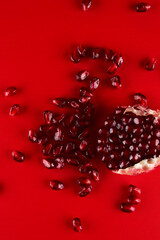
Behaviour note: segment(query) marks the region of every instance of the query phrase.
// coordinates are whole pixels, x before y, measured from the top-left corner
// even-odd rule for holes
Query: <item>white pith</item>
[[[154,169],[154,168],[159,166],[160,164],[160,154],[159,156],[155,158],[151,158],[142,160],[134,165],[130,167],[123,169],[113,170],[113,172],[118,174],[125,175],[135,175],[150,171]],[[155,121],[156,120],[160,119],[160,110],[155,111],[148,108],[143,107],[138,105],[139,106],[132,106],[134,107],[128,106],[126,109],[124,113],[131,112],[135,113],[138,117],[138,115],[141,116],[153,115],[155,117]]]

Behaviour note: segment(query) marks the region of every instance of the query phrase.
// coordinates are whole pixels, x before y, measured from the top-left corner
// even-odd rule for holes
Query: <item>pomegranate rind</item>
[[[160,156],[159,156],[155,158],[151,158],[142,160],[134,165],[130,167],[124,169],[112,170],[112,172],[117,173],[115,174],[128,175],[137,175],[148,172],[154,169],[159,166],[160,166]],[[128,106],[126,109],[124,113],[131,112],[135,113],[138,116],[145,116],[152,115],[155,117],[155,121],[158,120],[160,120],[160,110],[157,110],[157,111],[147,108],[146,108],[142,106],[138,105],[136,106],[132,106],[134,107]]]

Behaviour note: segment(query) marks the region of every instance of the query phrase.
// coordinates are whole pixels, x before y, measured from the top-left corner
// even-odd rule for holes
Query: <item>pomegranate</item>
[[[155,111],[145,107],[138,105],[137,106],[129,107],[131,106],[118,108],[113,113],[108,115],[104,124],[103,128],[99,129],[99,134],[97,150],[102,157],[103,162],[105,162],[108,169],[111,169],[114,173],[130,175],[134,175],[150,171],[151,170],[160,165],[160,110]]]

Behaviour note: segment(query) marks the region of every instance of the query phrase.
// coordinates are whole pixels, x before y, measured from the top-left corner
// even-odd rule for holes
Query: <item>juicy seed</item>
[[[82,0],[82,7],[83,11],[88,11],[91,6],[92,2],[91,0]]]
[[[28,138],[31,142],[35,143],[38,142],[38,138],[36,132],[35,131],[31,129],[32,130],[29,130],[28,134]]]
[[[105,61],[109,61],[113,59],[114,53],[111,49],[106,49],[105,52]]]
[[[57,128],[55,133],[54,136],[54,140],[57,141],[63,141],[63,137],[64,137],[62,130],[59,128]]]
[[[115,53],[112,57],[112,61],[117,64],[118,68],[119,67],[123,64],[123,58],[121,54]]]
[[[14,87],[10,87],[6,89],[4,93],[4,94],[6,97],[15,95],[17,93],[17,89]]]
[[[89,173],[87,172],[91,171],[92,167],[92,163],[88,162],[90,163],[86,163],[80,166],[79,171],[82,173]]]
[[[79,148],[82,152],[83,151],[87,149],[88,142],[86,140],[82,140],[80,143]]]
[[[53,116],[53,112],[49,110],[45,111],[43,113],[44,122],[47,124],[51,124],[52,122]],[[54,101],[54,100],[53,99],[53,101]]]
[[[141,194],[141,189],[131,184],[128,186],[128,190],[129,194],[137,196],[140,196]]]
[[[147,61],[145,66],[146,70],[151,71],[153,71],[155,69],[156,63],[157,62],[155,58],[152,58]]]
[[[86,103],[90,101],[91,99],[91,97],[87,96],[82,96],[84,97],[80,97],[79,100],[80,103]]]
[[[100,48],[95,48],[91,49],[91,55],[92,59],[97,59],[101,57],[102,51]]]
[[[75,232],[81,232],[82,231],[82,227],[81,220],[78,218],[74,218],[72,222],[73,228]]]
[[[148,11],[151,7],[152,6],[148,3],[138,3],[136,6],[136,11],[139,12],[144,12]]]
[[[115,74],[115,73],[117,69],[117,64],[113,63],[111,64],[110,65],[107,70],[107,73],[112,75]]]
[[[53,148],[53,146],[50,142],[49,144],[46,144],[42,150],[43,155],[47,156],[51,155]]]
[[[58,191],[56,190],[60,190],[64,189],[64,184],[58,180],[51,180],[49,184],[52,189]]]
[[[9,115],[13,117],[14,116],[18,114],[19,114],[20,110],[20,105],[19,104],[15,104],[10,108]]]
[[[140,198],[136,196],[131,195],[127,198],[127,202],[134,204],[137,204],[141,202],[141,199]]]
[[[44,158],[42,161],[43,164],[46,168],[50,169],[55,167],[54,160],[52,159],[48,159]]]
[[[94,91],[99,87],[100,81],[97,77],[93,77],[90,81],[90,90],[93,91]]]
[[[53,101],[52,101],[54,105],[55,105],[60,108],[64,108],[65,107],[67,103],[66,99],[62,98],[55,98],[57,99],[53,99]]]
[[[134,97],[133,95],[135,102],[136,100],[137,104],[144,106],[147,106],[147,99],[144,95],[140,93],[136,93],[135,95],[134,93]]]
[[[90,99],[93,95],[91,91],[84,87],[81,87],[80,90],[80,96],[83,97],[90,97]]]
[[[92,190],[92,186],[91,185],[87,187],[82,187],[81,191],[79,192],[79,196],[82,197],[86,197]]]
[[[75,77],[77,81],[81,81],[80,82],[85,80],[89,75],[89,73],[85,68],[85,70],[78,72]]]
[[[22,152],[18,151],[13,151],[12,153],[12,157],[15,161],[19,162],[23,162],[25,158],[24,154]]]
[[[79,108],[80,106],[80,104],[78,100],[76,99],[72,99],[68,102],[69,104],[72,108]]]
[[[77,182],[78,184],[79,185],[84,187],[92,185],[91,184],[91,180],[89,178],[85,177],[80,177]]]
[[[121,88],[122,85],[121,84],[120,76],[116,75],[117,76],[113,76],[110,80],[113,87],[118,89]]]
[[[69,165],[78,166],[79,166],[79,160],[76,158],[70,158],[72,157],[68,158],[67,157],[66,161]]]
[[[85,57],[86,55],[87,50],[86,49],[82,44],[79,44],[77,48],[77,50],[79,54],[81,57]]]
[[[131,203],[122,203],[120,207],[121,211],[129,213],[135,212],[135,208],[133,204]]]
[[[81,59],[81,58],[77,50],[74,50],[71,56],[71,61],[75,63],[79,63]]]
[[[99,173],[97,169],[94,168],[90,170],[89,173],[95,181],[99,181],[100,180],[99,175]]]

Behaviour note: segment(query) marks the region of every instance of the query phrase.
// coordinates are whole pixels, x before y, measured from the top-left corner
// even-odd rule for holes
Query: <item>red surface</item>
[[[160,85],[160,63],[158,63],[157,68],[154,72],[148,72],[141,66],[141,62],[148,56],[160,57],[160,36],[159,32],[160,14],[160,1],[156,0],[152,1],[152,9],[146,13],[137,13],[130,8],[134,1],[128,0],[117,1],[93,0],[93,7],[86,13],[82,12],[79,6],[80,0],[51,0],[22,0],[0,0],[0,99],[1,105],[0,110],[1,120],[0,181],[1,185],[0,200],[0,240],[22,240],[79,239],[106,239],[141,240],[159,239],[160,231],[159,225],[160,215],[160,168],[148,174],[134,177],[118,176],[108,171],[101,165],[101,181],[94,185],[93,191],[87,198],[81,199],[77,196],[75,182],[80,173],[73,168],[67,168],[63,171],[53,170],[49,171],[42,166],[40,148],[28,141],[27,136],[28,129],[36,127],[41,123],[43,110],[52,108],[50,101],[52,97],[77,95],[80,84],[76,83],[74,75],[77,71],[87,67],[92,74],[103,78],[102,85],[95,95],[95,102],[98,109],[97,113],[98,125],[102,124],[107,112],[119,105],[124,105],[133,103],[130,97],[134,92],[142,92],[147,96],[151,107],[158,109],[160,97],[159,91]],[[114,90],[107,85],[107,77],[101,64],[95,61],[83,62],[77,65],[72,63],[69,57],[74,45],[80,42],[94,46],[107,47],[117,50],[123,54],[125,62],[123,66],[119,71],[123,86],[122,90]],[[134,214],[124,214],[119,209],[119,205],[123,198],[126,186],[132,183],[142,188],[142,204],[138,206]],[[48,181],[56,178],[63,181],[66,186],[65,191],[55,192],[48,187]],[[76,233],[72,230],[71,222],[73,217],[81,217],[84,231],[80,234]],[[13,162],[10,152],[15,149],[22,151],[27,155],[24,163]],[[10,105],[20,103],[24,110],[22,114],[13,118],[8,116]],[[15,85],[20,91],[16,96],[8,98],[4,97],[3,93],[6,87]]]

